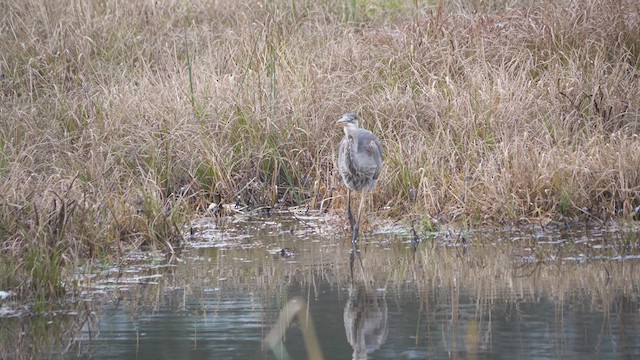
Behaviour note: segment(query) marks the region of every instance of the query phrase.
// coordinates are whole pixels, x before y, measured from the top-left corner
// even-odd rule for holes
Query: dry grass
[[[478,1],[432,2],[394,0],[231,2],[191,1],[87,2],[68,0],[54,3],[30,1],[0,3],[0,224],[0,288],[34,289],[42,299],[62,293],[55,283],[64,275],[64,265],[86,257],[108,256],[145,244],[170,250],[182,237],[176,226],[214,201],[278,207],[295,204],[342,209],[344,192],[334,170],[335,149],[341,135],[332,121],[345,111],[358,111],[365,120],[364,125],[383,139],[387,166],[371,205],[382,217],[427,214],[440,221],[499,222],[526,217],[591,216],[601,220],[629,217],[640,201],[640,141],[637,135],[640,119],[640,7],[635,1],[489,2]]]

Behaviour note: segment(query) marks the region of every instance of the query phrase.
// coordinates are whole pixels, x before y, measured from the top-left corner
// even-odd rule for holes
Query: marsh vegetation
[[[285,1],[142,1],[124,2],[64,0],[55,2],[27,1],[0,1],[0,289],[10,290],[42,311],[52,310],[51,300],[78,292],[70,277],[86,260],[122,262],[135,249],[152,249],[171,255],[184,240],[184,225],[207,212],[211,203],[220,217],[234,205],[241,209],[302,207],[332,215],[344,213],[344,190],[335,170],[336,148],[341,135],[333,123],[345,111],[358,111],[365,126],[382,139],[386,165],[368,209],[370,219],[392,219],[427,230],[451,223],[467,228],[498,224],[574,222],[596,227],[633,220],[640,202],[640,91],[640,6],[634,1],[419,1],[415,0]],[[637,237],[616,245],[634,250]]]

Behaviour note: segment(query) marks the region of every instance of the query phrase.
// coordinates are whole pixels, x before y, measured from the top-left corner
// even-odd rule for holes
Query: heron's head
[[[341,118],[337,120],[336,125],[344,127],[345,133],[348,133],[348,131],[352,131],[358,128],[358,119],[356,113],[345,113]]]

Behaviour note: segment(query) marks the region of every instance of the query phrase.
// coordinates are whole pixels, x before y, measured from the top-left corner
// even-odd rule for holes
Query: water
[[[56,354],[69,358],[113,359],[203,358],[218,359],[304,359],[320,356],[325,359],[525,359],[640,358],[640,307],[636,233],[597,231],[543,231],[536,229],[482,233],[418,234],[422,241],[414,247],[411,232],[404,234],[393,226],[365,236],[367,245],[361,248],[361,257],[350,266],[350,235],[315,218],[295,220],[263,218],[233,222],[196,224],[190,243],[170,261],[153,253],[134,253],[125,267],[106,267],[79,277],[87,279],[81,302],[87,306],[70,315],[47,320],[46,326],[63,323],[63,340],[46,342]],[[12,323],[28,328],[37,316],[12,318]],[[282,257],[282,248],[292,250],[293,256]],[[293,316],[277,321],[283,310]],[[275,339],[273,349],[262,339]]]

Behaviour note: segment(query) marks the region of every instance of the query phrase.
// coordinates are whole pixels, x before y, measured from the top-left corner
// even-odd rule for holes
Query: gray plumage
[[[345,136],[340,143],[338,158],[339,173],[348,189],[348,216],[353,232],[352,242],[356,243],[358,238],[358,232],[360,219],[367,192],[375,187],[378,178],[381,172],[383,159],[381,143],[377,137],[369,131],[358,127],[358,119],[356,113],[348,113],[338,120],[336,124],[344,127]],[[359,209],[357,222],[354,221],[350,206],[350,190],[361,191],[362,195]]]

